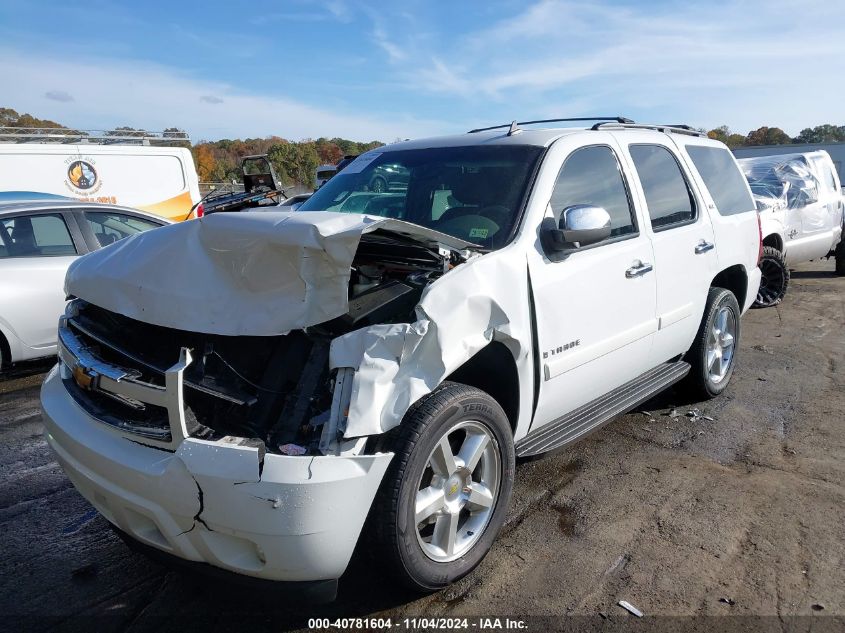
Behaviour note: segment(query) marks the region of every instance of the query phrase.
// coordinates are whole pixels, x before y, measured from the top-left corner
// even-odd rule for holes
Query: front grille
[[[167,442],[171,441],[171,433],[168,412],[165,408],[147,403],[140,403],[141,407],[132,407],[119,401],[102,391],[91,391],[81,389],[72,378],[62,380],[66,389],[78,404],[93,417],[122,430],[150,438]]]
[[[184,414],[188,435],[205,439],[216,439],[228,435],[269,440],[282,417],[289,418],[290,424],[282,435],[288,440],[313,417],[330,407],[331,391],[328,385],[328,342],[312,338],[299,331],[276,337],[223,336],[184,331],[143,323],[90,304],[83,304],[76,315],[67,319],[66,327],[94,359],[131,374],[131,381],[164,392],[167,371],[178,362],[182,348],[190,349],[193,361],[183,372]],[[95,390],[81,389],[71,377],[65,381],[73,398],[94,417],[129,432],[171,442],[169,414],[164,407]]]

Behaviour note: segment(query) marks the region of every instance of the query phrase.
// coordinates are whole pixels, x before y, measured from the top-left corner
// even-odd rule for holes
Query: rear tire
[[[683,384],[690,395],[703,400],[715,397],[723,392],[727,386],[734,370],[736,353],[740,339],[740,310],[737,300],[731,291],[721,288],[711,288],[708,294],[704,315],[693,345],[685,356],[685,360],[690,363],[691,369]]]
[[[759,308],[764,307],[771,307],[781,302],[787,290],[790,279],[790,272],[782,252],[772,246],[764,246],[763,255],[759,265],[761,272],[761,281],[753,307]]]
[[[472,571],[489,551],[503,523],[513,486],[515,458],[511,426],[503,410],[493,398],[481,390],[461,384],[446,382],[412,406],[399,426],[384,437],[381,448],[395,453],[370,513],[367,528],[370,552],[396,580],[416,591],[433,591],[449,585]]]

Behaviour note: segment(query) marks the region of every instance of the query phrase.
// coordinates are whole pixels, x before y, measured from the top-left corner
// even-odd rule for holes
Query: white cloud
[[[841,104],[845,98],[845,86],[832,70],[845,53],[845,32],[840,5],[820,0],[805,0],[800,6],[788,0],[752,0],[736,4],[725,0],[677,4],[661,8],[647,3],[632,8],[608,1],[541,0],[486,28],[471,31],[394,61],[409,90],[511,108],[515,117],[548,110],[555,102],[581,103],[583,110],[557,113],[563,116],[630,112],[707,126],[725,123],[744,131],[763,124],[780,125],[795,134],[804,126],[826,121],[841,122]]]
[[[433,135],[444,131],[444,124],[395,112],[382,118],[376,114],[333,110],[301,102],[282,95],[251,94],[226,83],[198,79],[163,66],[126,62],[47,58],[0,48],[0,84],[7,87],[4,106],[52,119],[73,127],[102,129],[123,125],[153,130],[176,126],[187,130],[194,139],[242,138],[276,135],[295,140],[325,136],[337,136],[359,140],[385,140]],[[48,86],[52,94],[71,93],[76,96],[72,102],[57,103],[44,95]]]
[[[74,99],[72,95],[66,92],[62,91],[51,90],[44,93],[44,97],[51,100],[61,102],[72,102]]]
[[[388,39],[386,32],[380,26],[376,26],[373,31],[373,41],[387,53],[391,62],[399,62],[406,59],[407,55],[403,49]]]

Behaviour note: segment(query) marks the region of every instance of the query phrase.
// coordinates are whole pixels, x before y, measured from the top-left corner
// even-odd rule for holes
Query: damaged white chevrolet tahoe
[[[59,325],[60,359],[41,389],[47,440],[76,488],[128,539],[184,559],[263,579],[303,584],[330,597],[359,540],[398,578],[423,591],[442,587],[473,570],[490,548],[505,516],[512,490],[516,457],[536,455],[571,443],[679,380],[704,398],[723,392],[734,370],[742,313],[753,303],[759,282],[760,228],[748,185],[727,148],[686,128],[636,125],[624,119],[599,122],[591,128],[538,129],[514,124],[458,136],[394,144],[362,155],[311,197],[298,212],[220,214],[140,234],[78,260],[67,273],[66,290],[73,299]],[[369,187],[373,170],[384,164],[406,172],[408,185],[376,192]]]

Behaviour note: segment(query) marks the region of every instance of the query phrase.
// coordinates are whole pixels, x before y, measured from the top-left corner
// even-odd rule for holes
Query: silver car
[[[67,200],[0,202],[0,370],[15,362],[53,355],[56,351],[56,324],[65,307],[63,284],[67,268],[76,258],[134,234],[171,223],[168,219],[124,207]]]

